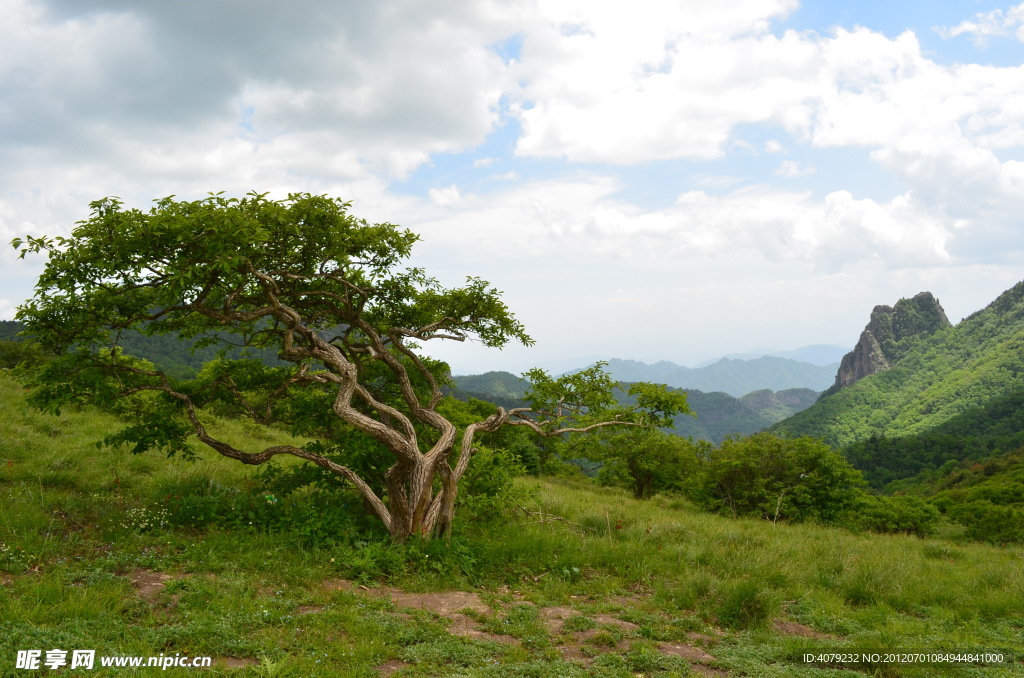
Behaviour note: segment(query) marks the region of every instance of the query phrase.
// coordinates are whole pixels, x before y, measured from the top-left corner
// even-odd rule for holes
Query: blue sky
[[[98,196],[117,195],[139,208],[166,194],[198,198],[210,191],[308,191],[350,198],[359,217],[405,225],[423,236],[413,261],[454,286],[470,274],[493,281],[538,343],[494,352],[473,344],[430,347],[459,373],[565,365],[613,357],[688,364],[760,346],[784,350],[817,342],[853,346],[873,306],[928,290],[938,297],[955,323],[1022,278],[1024,193],[1024,4],[979,2],[798,2],[794,0],[738,0],[720,8],[695,0],[586,1],[386,0],[378,3],[253,1],[242,16],[229,3],[36,0],[3,0],[0,11],[0,241],[27,234],[66,234]],[[0,318],[9,318],[30,294],[43,262],[20,260],[0,249]]]

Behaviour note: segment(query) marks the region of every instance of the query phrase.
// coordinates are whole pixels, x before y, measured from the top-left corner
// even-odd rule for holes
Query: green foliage
[[[935,533],[940,514],[937,508],[918,497],[905,495],[881,496],[865,494],[857,506],[840,520],[843,525],[857,529],[886,534],[904,533],[924,537]]]
[[[687,396],[685,392],[667,389],[663,386],[642,382],[631,384],[628,388],[627,395],[635,399],[636,405],[643,414],[642,423],[647,426],[658,427],[672,427],[676,417],[680,415],[693,414],[689,409]]]
[[[378,539],[354,540],[351,548],[343,551],[337,562],[343,575],[361,583],[368,583],[398,579],[404,576],[426,576],[446,581],[472,579],[477,576],[477,562],[473,550],[460,538],[454,537],[446,542],[413,539],[401,544],[384,542]]]
[[[902,488],[922,494],[952,520],[965,526],[968,538],[1000,544],[1024,542],[1024,448],[997,455],[979,462],[966,461],[949,464],[938,472],[923,475],[897,484]]]
[[[12,369],[21,366],[26,369],[35,369],[41,366],[47,359],[42,350],[35,343],[20,341],[0,341],[0,369]]]
[[[746,438],[729,438],[711,454],[705,469],[702,483],[695,493],[695,499],[708,509],[738,516],[755,516],[770,520],[837,522],[845,511],[853,507],[862,495],[864,483],[860,473],[850,466],[845,459],[822,442],[807,438],[785,439],[766,434],[757,434]]]
[[[648,498],[659,492],[677,490],[698,472],[702,461],[711,448],[709,443],[679,437],[657,429],[644,429],[605,433],[573,445],[573,450],[591,460],[605,462],[597,477],[602,484],[621,486],[630,489],[636,498]]]
[[[972,408],[929,430],[918,434],[898,437],[874,436],[846,447],[843,451],[852,464],[863,472],[870,485],[877,490],[901,479],[917,476],[920,482],[928,482],[932,479],[938,481],[965,462],[980,461],[1024,446],[1024,390],[1016,390],[985,402],[981,407]]]
[[[999,505],[985,499],[977,499],[969,502],[955,504],[950,507],[948,513],[951,518],[967,528],[967,536],[973,539],[995,544],[1024,543],[1024,506]]]
[[[745,629],[754,628],[761,628],[768,624],[779,612],[781,600],[777,592],[765,586],[761,577],[738,580],[725,587],[721,593],[717,602],[718,617],[722,624],[728,627]]]
[[[270,491],[267,483],[259,481],[244,488],[226,486],[203,477],[191,477],[165,483],[159,489],[163,494],[160,506],[168,524],[178,527],[252,530],[285,535],[306,546],[326,546],[349,542],[362,535],[373,534],[374,525],[362,509],[360,497],[335,479],[332,487],[316,487],[286,494]]]
[[[560,452],[563,459],[578,458],[604,463],[603,480],[607,483],[615,483],[615,479],[627,476],[637,498],[644,498],[671,486],[693,466],[692,443],[663,432],[660,427],[671,426],[675,416],[689,412],[685,393],[642,382],[629,386],[627,394],[633,406],[614,418],[631,422],[633,426],[614,431],[606,430],[566,443]],[[589,382],[595,375],[604,380],[597,388],[605,388],[611,384],[610,378],[600,370],[604,363],[598,363],[595,367],[561,378],[570,384],[571,392],[582,398],[587,388],[595,388]],[[556,382],[549,380],[527,392],[527,398],[544,398],[544,390]],[[564,408],[547,396],[549,400],[542,402],[541,407]],[[605,411],[600,414],[608,418],[609,412]],[[578,409],[570,411],[578,417]],[[584,416],[593,416],[588,410]]]
[[[515,478],[525,474],[525,470],[514,452],[499,449],[494,450],[481,446],[475,453],[463,481],[463,486],[458,499],[460,510],[471,523],[476,523],[506,520],[509,514],[515,511],[518,505],[525,503],[526,495],[514,482]]]
[[[613,393],[615,383],[607,372],[603,370],[605,363],[599,362],[590,368],[556,378],[551,376],[544,370],[536,368],[524,373],[523,377],[530,384],[522,397],[533,411],[547,415],[544,427],[555,429],[573,425],[585,426],[588,422],[600,420],[618,405]]]

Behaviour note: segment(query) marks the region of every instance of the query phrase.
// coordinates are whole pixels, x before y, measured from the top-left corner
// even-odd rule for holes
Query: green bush
[[[814,520],[825,523],[835,523],[862,498],[865,483],[860,473],[840,455],[820,441],[807,438],[785,439],[761,432],[750,437],[725,439],[718,450],[712,450],[700,483],[690,491],[693,499],[708,509],[737,516],[756,516],[771,520],[799,521]]]
[[[695,473],[703,458],[711,449],[710,443],[680,437],[658,429],[630,429],[621,431],[607,431],[572,441],[579,453],[589,459],[604,462],[598,474],[598,481],[605,486],[619,486],[629,489],[636,498],[648,498],[659,492],[678,491]]]
[[[910,496],[884,496],[864,495],[859,505],[840,521],[843,525],[856,530],[865,530],[878,533],[899,533],[912,534],[923,537],[934,534],[940,514],[937,508],[918,497]]]
[[[462,524],[471,525],[498,519],[527,501],[527,493],[514,484],[514,479],[524,474],[525,470],[520,461],[520,457],[514,452],[503,450],[494,450],[482,447],[477,449],[462,482],[457,501],[460,514],[466,517]]]
[[[0,368],[12,369],[22,365],[31,367],[44,363],[47,359],[37,345],[33,343],[20,341],[0,341]]]
[[[724,586],[717,602],[717,612],[720,622],[727,627],[745,629],[763,627],[777,615],[781,608],[780,596],[777,592],[765,587],[755,579],[740,579]]]
[[[202,528],[213,526],[224,528],[239,528],[288,534],[304,544],[314,546],[346,543],[372,529],[375,524],[369,520],[356,493],[340,485],[335,489],[311,488],[281,496],[258,486],[243,489],[227,487],[206,479],[195,477],[164,486],[161,504],[168,524],[181,527]]]
[[[977,500],[966,503],[951,506],[948,513],[950,518],[966,527],[969,538],[996,544],[1024,543],[1024,509],[1008,506],[998,505],[986,500]]]

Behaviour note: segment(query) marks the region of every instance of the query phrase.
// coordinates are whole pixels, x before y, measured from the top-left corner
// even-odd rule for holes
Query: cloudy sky
[[[24,234],[66,234],[97,197],[116,195],[138,208],[169,194],[194,200],[211,191],[323,192],[353,200],[357,216],[405,225],[423,236],[414,261],[453,286],[472,274],[492,281],[537,341],[533,349],[447,345],[434,351],[462,374],[615,357],[689,364],[731,352],[826,343],[853,346],[873,306],[930,290],[955,323],[1024,277],[1024,6],[989,2],[735,0],[718,6],[699,0],[385,0],[378,3],[348,0],[0,0],[0,244]],[[9,318],[31,291],[43,261],[20,261],[6,244],[0,250],[0,318]]]

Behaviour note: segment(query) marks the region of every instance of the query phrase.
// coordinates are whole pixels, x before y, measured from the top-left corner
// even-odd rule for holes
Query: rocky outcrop
[[[834,385],[825,394],[832,393],[872,374],[888,370],[919,340],[951,325],[938,300],[929,292],[922,292],[909,299],[900,299],[894,306],[880,305],[873,309],[870,319],[853,351],[845,355],[841,362]]]

